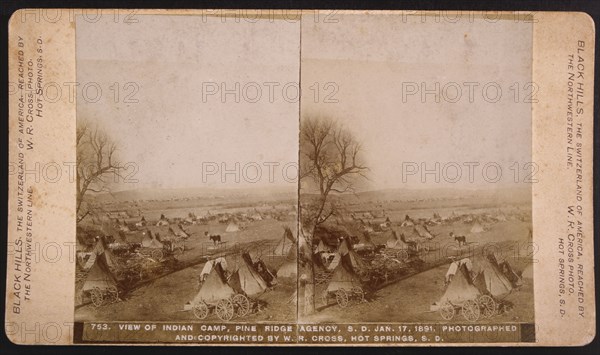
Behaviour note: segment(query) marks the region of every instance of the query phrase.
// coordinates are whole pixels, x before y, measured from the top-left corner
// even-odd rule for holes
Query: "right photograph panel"
[[[520,341],[532,341],[533,334],[524,336],[523,329],[533,329],[534,315],[533,271],[536,249],[533,243],[531,184],[535,182],[537,167],[531,163],[531,103],[536,101],[537,86],[532,82],[532,23],[512,18],[472,16],[357,14],[333,15],[328,21],[304,15],[301,35],[300,202],[298,309],[300,323],[367,324],[363,330],[378,331],[368,323],[513,325],[521,327]]]

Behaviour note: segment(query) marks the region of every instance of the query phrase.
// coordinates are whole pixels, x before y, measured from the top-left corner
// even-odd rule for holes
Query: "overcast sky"
[[[211,186],[222,187],[263,184],[270,185],[267,164],[274,162],[281,164],[273,169],[274,183],[278,185],[295,185],[282,178],[281,166],[297,160],[297,149],[299,100],[294,100],[299,80],[299,23],[268,20],[253,22],[231,20],[224,23],[221,18],[196,16],[137,16],[138,23],[128,24],[116,23],[112,17],[104,16],[96,24],[77,18],[77,79],[81,86],[96,82],[103,90],[102,98],[94,104],[95,88],[89,86],[87,98],[78,95],[77,119],[87,119],[99,123],[118,144],[120,161],[137,163],[139,167],[136,177],[140,183],[124,188],[161,187],[196,187]],[[234,169],[236,161],[240,163],[240,183],[235,183],[235,175],[227,175],[223,185],[220,172],[202,179],[203,162]],[[223,104],[220,89],[235,89],[236,82],[240,84],[239,95],[227,95]],[[124,87],[130,81],[140,88],[133,97],[140,103],[127,103],[124,98],[135,90],[134,86]],[[287,100],[282,97],[283,85],[290,82]],[[113,83],[119,83],[120,91],[115,104],[115,93]],[[257,181],[255,162],[264,174]],[[203,90],[220,90],[216,94],[203,96]],[[263,83],[273,86],[272,103],[269,99],[269,87]],[[293,168],[288,171],[288,176],[295,177]],[[258,87],[263,95],[257,100]],[[245,164],[247,175],[242,171]]]
[[[423,188],[419,173],[402,181],[403,163],[422,165],[456,163],[463,166],[462,177],[457,184],[435,183],[431,174],[425,178],[433,185],[470,187],[463,162],[498,163],[502,170],[504,183],[513,181],[514,172],[510,168],[517,161],[520,167],[531,160],[531,105],[527,103],[525,86],[531,81],[532,24],[510,20],[488,21],[471,17],[453,22],[418,16],[362,15],[338,15],[328,24],[309,15],[302,22],[281,20],[227,21],[217,17],[187,16],[137,16],[138,22],[133,24],[116,23],[112,17],[102,17],[97,23],[77,19],[77,79],[80,85],[77,109],[78,119],[87,119],[103,127],[118,144],[120,161],[137,163],[136,185],[122,188],[162,187],[245,186],[269,185],[269,164],[277,161],[273,176],[275,184],[294,186],[292,182],[283,178],[282,166],[298,161],[298,114],[327,116],[342,122],[363,144],[365,161],[371,169],[368,189],[399,187]],[[221,171],[202,180],[203,170],[207,165],[232,168],[236,162],[261,166],[262,176],[254,185],[255,169],[249,168],[237,184],[230,173],[222,183]],[[300,74],[300,42],[302,46],[301,82],[304,91],[301,103],[294,99]],[[435,89],[437,84],[441,95],[436,103],[434,93],[421,97],[422,88]],[[94,103],[95,87],[88,87],[87,96],[82,95],[83,85],[102,88],[102,97]],[[221,89],[235,89],[236,82],[241,86],[237,94],[228,94],[222,103]],[[483,181],[481,168],[476,168],[476,185],[490,186]],[[497,88],[503,90],[498,101],[491,103],[497,96]],[[214,95],[204,95],[208,89],[219,91]],[[296,175],[293,168],[287,171],[287,177]],[[455,176],[454,170],[447,170],[450,179]],[[257,86],[262,95],[255,101]],[[483,87],[489,87],[485,98]]]
[[[479,162],[482,166],[488,162],[497,162],[502,169],[502,182],[512,184],[514,172],[509,169],[515,161],[521,165],[531,161],[531,105],[525,102],[524,86],[531,81],[532,24],[510,20],[489,21],[465,18],[455,23],[418,16],[366,16],[337,14],[335,23],[319,23],[305,17],[302,28],[302,87],[320,83],[322,96],[318,101],[312,96],[302,100],[302,115],[306,117],[313,115],[327,116],[341,122],[363,143],[365,163],[370,167],[370,188],[450,186],[473,187],[467,178],[468,168],[463,162]],[[442,175],[438,185],[431,174],[425,177],[426,184],[421,183],[420,172],[402,182],[402,162],[423,164],[432,169],[437,161],[441,169],[450,161],[463,166],[463,177],[456,183],[446,183]],[[332,93],[334,89],[322,90],[327,81],[335,85],[337,103],[325,102],[323,93]],[[425,88],[434,91],[437,82],[443,96],[437,104],[434,94],[427,94],[423,103],[421,92],[425,82]],[[482,177],[483,172],[475,167],[475,185],[490,186]],[[448,165],[447,176],[450,181],[455,180],[455,170]],[[502,94],[498,102],[489,103],[495,100],[497,87],[501,88]],[[491,167],[486,178],[495,178],[495,169]],[[516,82],[521,87],[515,103]],[[483,87],[488,84],[487,96],[483,97]],[[469,97],[470,87],[474,88],[471,103]],[[462,95],[457,99],[458,87]]]

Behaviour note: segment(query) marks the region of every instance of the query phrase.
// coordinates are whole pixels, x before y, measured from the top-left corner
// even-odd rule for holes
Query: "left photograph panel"
[[[148,321],[178,322],[295,322],[297,314],[296,296],[297,184],[300,22],[273,17],[244,20],[227,16],[139,15],[134,23],[117,22],[108,16],[94,22],[84,17],[76,17],[77,128],[76,133],[77,168],[75,322]]]

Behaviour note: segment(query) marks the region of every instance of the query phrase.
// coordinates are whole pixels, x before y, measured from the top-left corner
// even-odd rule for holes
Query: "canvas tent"
[[[488,293],[496,297],[502,297],[511,292],[513,288],[511,283],[508,279],[502,272],[495,261],[495,258],[491,260],[487,258],[480,263],[481,271],[476,275],[474,282],[475,286],[479,288],[482,292]]]
[[[141,243],[142,247],[147,248],[152,248],[154,249],[163,248],[163,244],[158,240],[158,232],[154,231],[154,233],[151,229],[147,229],[147,230],[144,234],[144,238],[143,238]]]
[[[401,240],[396,231],[392,231],[392,233],[390,237],[386,242],[386,247],[392,249],[406,249],[408,248],[408,244]]]
[[[418,235],[421,238],[429,239],[429,240],[434,238],[434,237],[425,226],[421,225],[415,225],[414,228],[414,233]]]
[[[240,229],[238,225],[236,223],[232,222],[230,223],[229,223],[225,231],[227,233],[231,233],[238,232]]]
[[[445,276],[446,283],[447,282],[449,282],[454,276],[460,268],[464,265],[466,269],[467,273],[467,276],[470,276],[472,271],[473,271],[473,266],[471,260],[468,258],[463,258],[463,259],[456,261],[452,262]]]
[[[232,287],[228,285],[225,275],[220,263],[215,263],[211,271],[206,278],[199,291],[193,300],[191,304],[197,304],[201,302],[214,303],[222,299],[227,299],[236,294]]]
[[[339,264],[335,269],[326,290],[328,292],[334,292],[341,289],[347,290],[351,290],[356,287],[361,287],[360,281],[357,275],[353,271],[346,268],[343,264]]]
[[[505,222],[507,221],[507,217],[503,214],[505,213],[500,212],[496,215],[496,219],[501,222]]]
[[[372,213],[368,211],[366,212],[364,212],[362,216],[364,217],[362,218],[369,219],[373,219],[374,217]]]
[[[341,226],[328,224],[320,224],[314,231],[313,239],[316,241],[312,244],[316,245],[318,240],[322,241],[326,246],[332,249],[336,249],[339,245],[340,240],[345,238],[349,238],[352,234],[349,229],[345,226]]]
[[[407,215],[405,215],[405,219],[402,221],[401,226],[404,227],[414,226],[414,221]]]
[[[285,227],[283,236],[282,238],[275,248],[273,252],[273,256],[288,256],[288,255],[292,249],[296,249],[295,247],[293,248],[291,247],[295,246],[295,239],[291,230],[289,227]]]
[[[522,286],[522,277],[517,274],[509,263],[509,262],[505,260],[499,263],[498,262],[498,266],[501,271],[506,278],[510,281],[512,286],[515,288]]]
[[[190,235],[185,231],[181,225],[182,224],[174,224],[169,227],[169,232],[174,236],[179,238],[183,238],[185,239],[189,238]]]
[[[484,231],[484,229],[479,222],[475,222],[472,227],[470,231],[472,233],[480,233]]]
[[[333,252],[324,244],[322,240],[320,240],[318,246],[314,252],[314,256],[318,261],[320,266],[321,266],[326,270],[332,271],[339,263],[341,259],[341,255],[337,252]]]
[[[455,304],[459,304],[468,300],[476,300],[481,293],[472,283],[469,278],[469,274],[466,266],[464,264],[460,266],[451,280],[444,294],[439,300],[438,304],[442,304],[447,301]]]
[[[242,293],[248,296],[256,295],[265,291],[268,287],[266,282],[254,267],[249,255],[248,253],[242,254],[242,261],[238,269],[232,275],[229,281],[229,283],[234,290],[239,293]]]
[[[100,288],[101,290],[105,290],[111,287],[116,287],[117,282],[110,269],[106,260],[105,253],[96,256],[93,266],[90,269],[87,275],[84,283],[82,289],[84,291],[89,291],[95,288]]]
[[[333,271],[340,263],[342,259],[342,256],[338,253],[331,253],[325,256],[322,256],[322,263],[321,263],[325,270],[329,271]]]
[[[456,212],[454,211],[452,211],[448,217],[443,218],[443,220],[448,221],[456,221],[460,219]]]
[[[426,228],[420,225],[416,225],[411,227],[400,228],[400,236],[403,241],[407,243],[412,243],[416,242],[417,243],[421,242],[426,239],[427,240],[433,239],[434,237]]]
[[[362,260],[358,255],[353,249],[348,239],[342,240],[338,253],[341,257],[341,263],[345,265],[348,269],[353,271],[355,273],[364,268],[364,264]]]
[[[206,277],[209,275],[216,264],[220,264],[222,270],[225,271],[229,268],[226,261],[224,257],[220,257],[215,259],[207,261],[204,266],[199,276],[201,281],[205,281]]]
[[[104,237],[99,237],[84,267],[86,270],[91,268],[95,263],[98,256],[102,255],[106,263],[110,270],[115,270],[119,267],[116,259],[111,251],[108,247],[106,241]]]

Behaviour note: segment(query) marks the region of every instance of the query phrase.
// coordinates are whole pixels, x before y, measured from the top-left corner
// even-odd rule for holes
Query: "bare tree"
[[[304,260],[308,261],[313,285],[308,284],[304,291],[309,294],[304,298],[311,299],[312,304],[306,309],[309,313],[314,311],[315,305],[314,285],[315,281],[314,263],[312,261],[312,245],[315,232],[319,226],[328,220],[336,211],[336,207],[329,197],[333,193],[340,194],[354,192],[355,183],[357,178],[366,178],[367,167],[360,160],[361,146],[353,134],[337,122],[326,118],[309,118],[303,119],[300,130],[300,179],[306,186],[311,187],[319,193],[315,203],[304,203],[301,212],[302,223],[311,231],[304,237],[309,247],[307,252],[311,255],[304,255]]]
[[[84,121],[85,122],[78,122],[76,133],[76,152],[77,156],[76,169],[77,176],[76,179],[77,201],[76,213],[78,222],[84,219],[90,211],[82,211],[84,196],[89,192],[109,192],[107,177],[112,176],[112,177],[119,176],[120,165],[115,160],[115,155],[117,148],[116,144],[110,139],[106,133]]]

